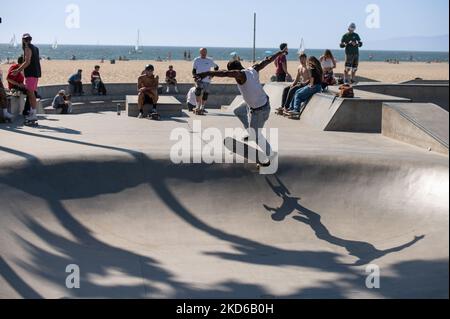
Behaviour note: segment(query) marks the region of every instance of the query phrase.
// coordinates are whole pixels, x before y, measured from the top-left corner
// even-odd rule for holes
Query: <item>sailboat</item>
[[[14,34],[10,41],[9,46],[9,48],[17,48],[18,44],[17,41],[15,34]]]
[[[140,47],[140,32],[138,29],[137,40],[135,47],[130,51],[130,54],[141,54],[143,53]]]
[[[58,48],[58,43],[56,38],[54,42],[52,45],[52,49],[55,50]]]
[[[306,49],[305,43],[303,38],[301,38],[300,48],[299,49],[298,53],[299,55],[305,53]]]

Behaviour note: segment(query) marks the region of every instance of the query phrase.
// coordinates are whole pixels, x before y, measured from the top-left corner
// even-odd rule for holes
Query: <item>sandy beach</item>
[[[180,83],[188,83],[192,82],[192,62],[182,61],[163,62],[147,61],[117,61],[114,65],[107,61],[102,64],[98,61],[88,61],[84,60],[74,61],[67,61],[55,60],[51,61],[42,61],[43,76],[39,85],[65,84],[69,76],[74,73],[79,69],[84,70],[83,79],[84,83],[89,83],[91,71],[96,64],[101,65],[101,74],[105,83],[134,83],[146,64],[150,63],[154,65],[157,73],[163,81],[164,79],[166,70],[171,63],[174,67],[178,74],[177,78]],[[362,77],[382,82],[396,83],[413,79],[418,77],[428,80],[449,80],[449,70],[448,63],[421,63],[417,62],[394,64],[390,64],[383,62],[361,62],[359,74]],[[274,72],[274,67],[268,66],[261,74],[261,78],[262,82],[269,82]],[[297,66],[295,62],[289,62],[288,67],[291,74],[295,76]],[[215,78],[214,83],[233,83],[232,79],[225,79]],[[341,73],[344,67],[342,62],[338,64],[336,72]],[[226,67],[227,61],[216,61],[222,69]],[[8,65],[1,65],[0,67],[3,72],[5,79]],[[247,66],[250,63],[243,63]]]

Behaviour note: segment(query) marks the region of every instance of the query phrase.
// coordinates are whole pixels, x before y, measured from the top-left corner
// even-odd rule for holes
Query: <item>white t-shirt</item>
[[[238,85],[239,90],[241,93],[245,102],[247,103],[250,108],[255,109],[262,107],[266,105],[268,101],[268,97],[264,90],[262,85],[261,85],[259,77],[259,73],[253,68],[249,68],[244,70],[247,80],[243,85]]]
[[[204,58],[199,57],[194,60],[194,64],[193,67],[196,71],[197,75],[198,74],[211,71],[212,68],[216,68],[217,64],[210,57]],[[208,83],[212,82],[210,77],[207,77],[202,80],[202,81]]]
[[[195,106],[197,103],[196,97],[195,93],[196,89],[195,87],[192,87],[189,91],[187,95],[187,103],[188,103]]]

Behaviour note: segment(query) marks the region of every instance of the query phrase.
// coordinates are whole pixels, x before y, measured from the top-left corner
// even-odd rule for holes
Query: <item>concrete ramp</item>
[[[282,100],[283,90],[288,86],[292,84],[293,83],[283,82],[272,82],[265,85],[264,88],[265,91],[269,97],[272,109],[274,109],[282,106]]]
[[[438,106],[430,103],[411,103],[407,104],[401,103],[384,103],[383,108],[383,120],[382,135],[420,147],[448,155],[449,153],[449,114]]]
[[[342,98],[336,97],[337,87],[331,87],[327,93],[316,94],[308,103],[301,117],[301,121],[307,125],[325,131],[365,132],[372,133],[381,133],[382,123],[382,104],[385,102],[409,102],[409,99],[401,98],[355,90],[355,98]]]

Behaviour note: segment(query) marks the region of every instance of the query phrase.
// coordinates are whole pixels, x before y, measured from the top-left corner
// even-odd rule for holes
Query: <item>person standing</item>
[[[265,153],[266,159],[257,158],[257,162],[263,167],[267,167],[271,165],[270,161],[272,150],[270,145],[263,135],[261,131],[269,118],[271,109],[269,97],[266,94],[260,81],[259,72],[272,63],[281,56],[287,54],[287,45],[284,49],[272,56],[267,58],[263,61],[247,69],[243,67],[240,61],[232,61],[228,63],[227,70],[221,71],[210,71],[199,74],[195,77],[200,79],[208,77],[223,77],[234,78],[243,97],[244,101],[235,111],[235,113],[241,121],[246,129],[252,129],[257,144]]]
[[[344,83],[354,83],[356,78],[356,73],[358,69],[359,63],[359,48],[363,46],[360,36],[356,32],[356,23],[351,23],[348,28],[348,32],[343,35],[340,46],[341,48],[345,48],[346,59],[345,63],[344,78]],[[349,74],[352,76],[349,79]]]
[[[39,79],[42,75],[41,70],[39,49],[30,42],[32,42],[32,38],[30,34],[27,33],[22,36],[22,46],[24,53],[24,63],[18,68],[11,73],[12,76],[17,76],[19,73],[24,72],[25,80],[25,84],[27,91],[27,97],[29,101],[31,109],[29,113],[26,117],[26,121],[37,121],[37,100],[36,93],[38,85]]]
[[[286,55],[280,55],[275,61],[277,82],[286,82],[287,77],[291,77],[288,71],[287,64],[287,59]],[[280,45],[280,49],[281,51],[286,50],[287,53],[288,44],[284,43]]]
[[[213,59],[209,58],[207,55],[208,52],[206,48],[200,48],[200,56],[194,60],[193,69],[192,73],[195,79],[198,74],[209,72],[213,67],[215,71],[219,70],[219,66],[215,63]],[[206,104],[209,96],[209,90],[211,81],[211,77],[207,77],[201,78],[196,81],[196,94],[197,100],[196,107],[195,111],[202,113],[205,109]]]

